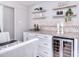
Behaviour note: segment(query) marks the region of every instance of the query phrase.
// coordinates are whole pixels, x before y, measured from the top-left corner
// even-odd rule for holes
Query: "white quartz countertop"
[[[57,31],[47,31],[49,30],[45,31],[47,30],[35,31],[29,31],[31,30],[27,31],[27,32],[40,34],[45,34],[55,36],[59,36],[72,38],[79,39],[79,36],[74,34],[75,33],[67,33],[61,34],[57,34]]]

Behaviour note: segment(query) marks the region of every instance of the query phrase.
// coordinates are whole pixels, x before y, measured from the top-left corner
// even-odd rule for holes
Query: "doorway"
[[[3,32],[9,32],[10,36],[10,39],[13,40],[14,40],[14,8],[6,6],[3,6]]]

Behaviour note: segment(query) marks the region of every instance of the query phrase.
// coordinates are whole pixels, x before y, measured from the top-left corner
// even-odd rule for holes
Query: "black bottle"
[[[43,8],[42,7],[38,8],[42,11]]]
[[[35,32],[37,27],[35,23],[34,25],[34,31],[35,29]]]
[[[37,23],[37,31],[39,31],[39,25]]]
[[[1,28],[0,31],[1,33]]]

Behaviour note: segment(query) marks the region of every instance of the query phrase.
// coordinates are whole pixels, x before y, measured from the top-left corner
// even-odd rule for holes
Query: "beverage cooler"
[[[78,57],[79,55],[79,50],[78,52],[79,48],[79,39],[70,38],[57,36],[53,36],[53,44],[52,42],[53,50],[53,57]]]

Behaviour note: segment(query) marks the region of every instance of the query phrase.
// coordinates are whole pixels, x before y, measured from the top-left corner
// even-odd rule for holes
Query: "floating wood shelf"
[[[67,6],[56,8],[52,9],[54,10],[57,10],[66,8],[70,8],[77,7],[77,5],[69,5],[71,6]]]
[[[53,18],[62,18],[66,16],[64,16],[53,16]],[[73,17],[77,16],[75,15],[71,16]]]
[[[42,11],[32,12],[32,14],[38,13],[42,13],[47,11],[45,10]]]
[[[45,19],[47,17],[38,17],[36,18],[31,18],[34,19]]]

